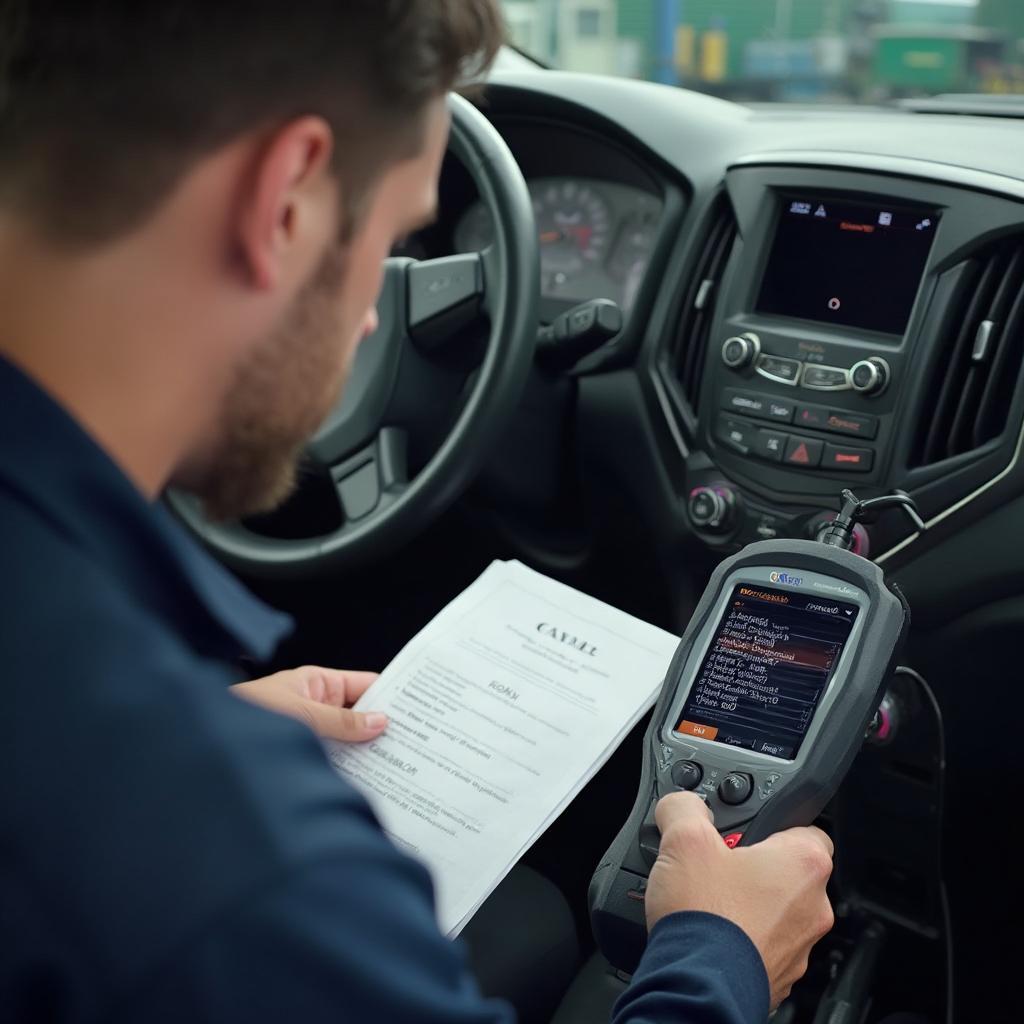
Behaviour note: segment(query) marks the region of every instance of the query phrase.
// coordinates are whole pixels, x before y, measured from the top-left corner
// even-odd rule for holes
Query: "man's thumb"
[[[660,799],[655,809],[655,817],[659,831],[663,834],[671,827],[689,826],[700,829],[713,822],[713,816],[708,805],[692,792],[674,792]]]
[[[340,708],[310,700],[303,700],[301,709],[303,716],[312,730],[322,738],[351,742],[363,742],[374,738],[382,733],[388,725],[388,719],[385,714],[377,712],[359,712],[346,708]]]

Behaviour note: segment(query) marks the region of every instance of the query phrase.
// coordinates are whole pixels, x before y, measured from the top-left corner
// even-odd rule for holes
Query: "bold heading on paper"
[[[561,643],[565,644],[582,653],[592,656],[596,656],[597,651],[595,646],[576,636],[561,630],[550,624],[543,622],[537,625],[537,631],[543,635],[550,637]]]

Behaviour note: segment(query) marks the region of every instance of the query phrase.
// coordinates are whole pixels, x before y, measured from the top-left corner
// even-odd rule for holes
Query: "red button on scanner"
[[[743,837],[743,833],[733,833],[723,837],[723,841],[728,848],[732,849],[738,846]]]

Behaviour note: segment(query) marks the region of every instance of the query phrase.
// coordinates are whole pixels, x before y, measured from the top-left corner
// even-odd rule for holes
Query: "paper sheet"
[[[328,752],[334,766],[366,794],[392,841],[427,864],[434,878],[440,929],[455,936],[502,878],[593,775],[655,699],[678,638],[537,573],[516,562],[495,562],[405,647],[358,703],[360,708],[387,712],[391,720],[386,734],[366,745],[329,743]]]

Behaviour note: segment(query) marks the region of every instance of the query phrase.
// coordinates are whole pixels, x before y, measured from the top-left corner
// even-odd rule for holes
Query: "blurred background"
[[[845,102],[876,103],[948,93],[1024,94],[1024,0],[502,0],[514,45],[541,62],[560,69],[651,79],[745,102]]]

